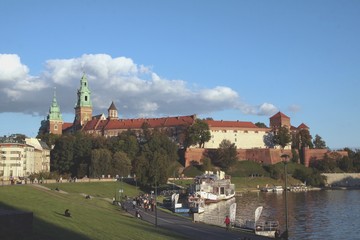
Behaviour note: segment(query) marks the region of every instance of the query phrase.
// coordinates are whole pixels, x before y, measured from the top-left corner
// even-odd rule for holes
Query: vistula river
[[[288,192],[289,239],[294,240],[324,240],[333,239],[360,240],[360,190],[320,190],[318,191],[296,192]],[[223,202],[206,205],[205,213],[200,214],[200,221],[212,224],[223,226],[224,217],[229,214],[229,208],[232,203],[237,202],[236,215],[236,220],[249,220],[254,219],[254,212],[257,207],[263,206],[263,211],[260,220],[278,220],[283,232],[285,228],[285,193],[273,193],[257,192],[255,193],[245,193],[233,199]]]

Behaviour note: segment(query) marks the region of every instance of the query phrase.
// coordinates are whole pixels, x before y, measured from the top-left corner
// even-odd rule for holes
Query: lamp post
[[[280,156],[283,160],[284,165],[285,183],[285,232],[283,234],[284,238],[287,240],[289,235],[288,228],[288,201],[287,184],[287,174],[288,176],[287,169],[287,164],[289,159],[289,155],[285,154],[284,154]]]
[[[155,227],[157,227],[157,186],[155,182]]]
[[[3,161],[3,167],[2,182],[2,187],[4,185],[5,171],[5,161],[6,157],[3,155],[1,155],[1,157]]]

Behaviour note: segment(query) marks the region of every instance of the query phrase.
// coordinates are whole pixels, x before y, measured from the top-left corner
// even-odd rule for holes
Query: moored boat
[[[234,224],[234,228],[238,228],[243,230],[247,230],[253,232],[258,235],[275,238],[277,232],[278,234],[279,230],[279,223],[280,222],[271,220],[265,221],[259,221],[261,213],[263,209],[262,205],[255,210],[255,213],[254,220],[248,220],[244,221],[236,220]]]
[[[204,199],[205,203],[220,202],[218,201],[227,200],[235,196],[235,185],[231,183],[230,176],[226,176],[223,171],[217,171],[215,175],[212,171],[206,171],[205,174],[196,177],[193,184],[191,185],[190,194],[189,198],[194,197]]]
[[[189,208],[191,213],[203,213],[205,210],[205,203],[204,199],[195,197],[189,197],[188,200]]]

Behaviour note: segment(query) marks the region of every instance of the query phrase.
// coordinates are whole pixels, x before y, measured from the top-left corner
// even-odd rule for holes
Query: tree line
[[[173,174],[171,170],[178,162],[177,144],[171,140],[165,133],[158,130],[150,131],[144,129],[139,132],[129,130],[121,133],[115,137],[106,138],[102,136],[95,136],[78,132],[74,134],[66,134],[59,136],[54,135],[48,139],[54,146],[50,154],[51,164],[51,170],[55,171],[59,174],[68,174],[81,178],[85,176],[96,178],[108,175],[122,177],[126,177],[129,175],[136,177],[136,181],[141,184],[145,184],[165,183],[170,175]]]

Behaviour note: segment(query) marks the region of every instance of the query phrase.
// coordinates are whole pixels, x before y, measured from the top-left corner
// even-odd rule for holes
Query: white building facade
[[[211,134],[211,139],[205,143],[204,148],[219,148],[220,143],[224,140],[229,140],[232,144],[233,142],[238,149],[240,149],[266,148],[266,138],[271,130],[270,128],[259,128],[254,124],[250,122],[234,121],[222,121],[206,120],[207,124],[209,125],[209,129]]]
[[[3,180],[16,179],[29,176],[30,174],[35,173],[42,171],[50,172],[50,151],[46,144],[42,143],[37,139],[26,139],[25,142],[19,142],[9,139],[8,140],[0,142],[0,176]]]

